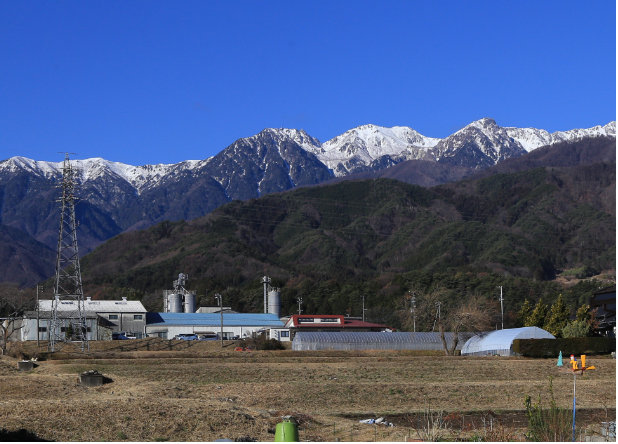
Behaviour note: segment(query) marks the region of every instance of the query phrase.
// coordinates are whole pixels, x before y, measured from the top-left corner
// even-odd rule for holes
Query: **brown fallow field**
[[[557,405],[570,410],[572,403],[573,375],[556,366],[556,359],[538,359],[493,357],[479,358],[420,354],[402,351],[330,352],[263,351],[237,352],[231,342],[222,348],[219,342],[191,342],[145,339],[128,341],[91,342],[89,352],[83,353],[69,343],[51,356],[45,356],[45,346],[37,350],[36,343],[13,344],[11,355],[0,358],[0,427],[7,438],[18,436],[7,434],[21,430],[27,437],[63,441],[209,441],[226,438],[242,441],[274,441],[274,428],[283,416],[291,415],[298,422],[300,441],[403,441],[413,439],[524,441],[527,428],[524,406],[525,395],[530,395],[533,401],[549,407],[552,391]],[[616,360],[609,357],[588,357],[597,369],[577,378],[578,435],[598,433],[601,422],[616,419]],[[93,368],[111,380],[102,386],[87,388],[79,384],[78,375]],[[35,369],[20,373],[17,363],[20,357],[40,356]],[[395,426],[362,424],[358,420],[382,417]]]

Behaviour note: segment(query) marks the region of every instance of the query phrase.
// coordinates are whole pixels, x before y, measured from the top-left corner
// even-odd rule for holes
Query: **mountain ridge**
[[[345,152],[348,147],[348,154],[356,154],[359,146],[351,147],[349,139],[354,137],[362,143],[361,148],[365,148],[370,157],[366,161],[374,161],[383,155],[396,156],[405,155],[408,148],[421,148],[428,151],[453,136],[459,136],[474,128],[481,131],[488,126],[500,129],[520,145],[525,152],[529,152],[540,147],[564,141],[581,139],[585,137],[610,136],[615,137],[615,121],[585,129],[575,129],[550,133],[546,130],[533,128],[499,127],[493,118],[482,118],[469,124],[444,139],[427,137],[410,127],[402,126],[386,127],[370,124],[362,125],[349,130],[323,143],[311,136],[304,130],[281,128],[267,128],[255,135],[239,139],[218,154],[220,154],[240,141],[255,140],[262,134],[270,134],[280,142],[285,137],[295,141],[306,151],[329,162],[328,157],[319,157],[332,151]],[[102,158],[90,158],[82,160],[71,160],[73,167],[82,173],[82,179],[91,180],[98,163],[116,174],[139,190],[146,182],[181,169],[190,171],[202,168],[214,159],[217,155],[201,160],[187,160],[171,164],[148,164],[137,166],[106,160]],[[62,162],[39,161],[19,156],[15,156],[0,162],[0,172],[20,168],[49,177],[61,175]],[[383,138],[375,138],[373,145],[366,141],[371,138],[371,132],[389,135],[391,140],[399,139],[399,145],[391,144],[381,151],[377,146],[382,142]],[[427,160],[426,156],[417,157],[413,152],[412,159]],[[344,156],[336,161],[351,160]],[[441,153],[449,150],[442,148],[436,152]],[[440,159],[440,154],[436,154],[434,160]],[[498,140],[498,145],[504,141]]]
[[[570,167],[541,167],[426,188],[386,179],[341,182],[336,184],[302,188],[241,202],[232,202],[203,217],[186,222],[162,223],[143,231],[128,233],[104,244],[84,258],[85,286],[95,294],[118,291],[124,286],[134,289],[136,297],[151,296],[159,300],[158,289],[164,288],[180,269],[194,277],[192,287],[201,295],[224,292],[224,297],[239,310],[259,311],[259,284],[257,276],[270,275],[281,289],[284,310],[293,310],[295,297],[302,297],[314,313],[347,312],[360,293],[371,295],[371,307],[396,307],[399,300],[413,285],[430,286],[435,274],[448,286],[458,280],[475,279],[487,286],[483,276],[494,276],[521,288],[508,290],[511,296],[527,297],[529,284],[554,278],[558,272],[574,269],[615,270],[615,163],[601,163]]]
[[[229,201],[253,199],[271,193],[338,180],[374,177],[389,177],[425,186],[432,186],[466,177],[520,158],[524,159],[538,151],[539,147],[526,155],[522,148],[513,157],[503,156],[496,165],[492,159],[501,157],[497,150],[485,152],[474,143],[491,142],[492,138],[483,134],[483,127],[498,133],[493,139],[501,141],[505,132],[491,118],[471,123],[472,133],[460,157],[446,157],[447,161],[423,160],[416,158],[428,155],[447,139],[420,140],[421,135],[406,127],[385,130],[375,125],[364,125],[354,136],[370,133],[366,141],[355,147],[349,145],[351,156],[343,168],[346,174],[338,176],[318,158],[324,145],[301,129],[266,129],[251,137],[239,139],[215,156],[202,160],[193,160],[170,164],[132,166],[99,158],[71,161],[77,177],[78,200],[76,210],[79,221],[78,234],[81,254],[87,253],[102,242],[127,230],[143,229],[162,221],[190,220],[205,215]],[[0,163],[0,224],[12,227],[53,249],[57,242],[57,203],[62,163],[31,160],[23,157],[14,157]],[[586,144],[585,140],[606,140],[597,137],[558,142],[554,146],[565,146],[564,156],[585,157],[585,150],[576,155],[567,150],[569,144]],[[592,128],[591,134],[615,131],[615,123]],[[414,141],[421,146],[422,156],[412,155],[409,146]],[[407,147],[397,155],[393,141],[404,139]],[[589,133],[583,130],[573,130],[572,137],[579,137]],[[614,151],[610,147],[613,136],[604,145],[604,151]],[[467,151],[479,157],[471,165]],[[30,281],[43,277],[35,270]],[[383,145],[369,149],[368,144],[379,142]]]

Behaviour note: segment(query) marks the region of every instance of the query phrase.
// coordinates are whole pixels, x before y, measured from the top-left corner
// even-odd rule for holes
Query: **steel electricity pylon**
[[[49,351],[56,351],[60,344],[68,342],[80,342],[82,351],[88,349],[87,329],[77,240],[75,208],[75,183],[74,171],[71,166],[68,153],[66,152],[62,172],[62,181],[60,187],[62,195],[58,201],[61,207],[55,276],[54,293],[54,299],[52,305],[49,334]]]

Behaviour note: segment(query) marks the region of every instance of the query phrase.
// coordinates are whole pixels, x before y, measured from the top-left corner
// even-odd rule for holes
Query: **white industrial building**
[[[61,332],[70,326],[70,318],[80,308],[85,315],[88,340],[100,340],[111,339],[112,332],[123,332],[127,335],[142,339],[145,335],[146,319],[146,310],[140,301],[130,301],[125,298],[118,300],[93,300],[88,296],[81,307],[77,306],[77,301],[60,300],[57,309],[57,315],[61,322]],[[26,312],[22,321],[22,326],[20,330],[21,340],[48,340],[53,300],[39,300],[38,310]]]
[[[176,335],[185,334],[210,335],[220,335],[223,329],[223,339],[230,339],[234,337],[244,338],[249,337],[254,333],[268,332],[270,329],[277,328],[283,329],[284,325],[275,314],[248,313],[173,313],[147,313],[146,333],[147,337],[160,337],[164,339],[173,339]]]

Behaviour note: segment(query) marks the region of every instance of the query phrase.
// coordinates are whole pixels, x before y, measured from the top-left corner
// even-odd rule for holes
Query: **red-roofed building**
[[[347,318],[342,315],[292,315],[285,325],[290,331],[290,339],[293,339],[295,332],[300,331],[329,332],[343,331],[350,332],[371,332],[394,331],[394,329],[382,324],[373,323],[351,318]]]

